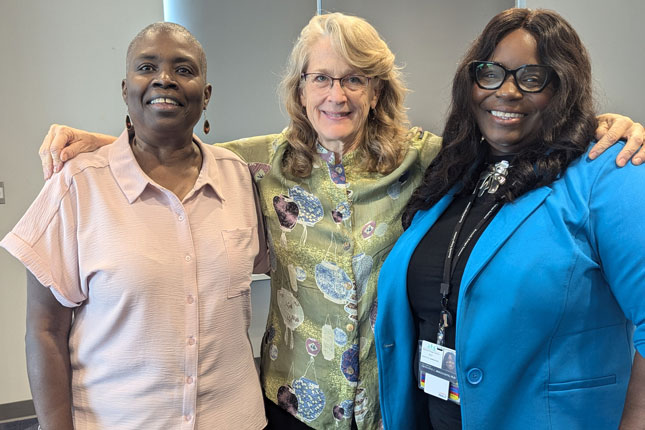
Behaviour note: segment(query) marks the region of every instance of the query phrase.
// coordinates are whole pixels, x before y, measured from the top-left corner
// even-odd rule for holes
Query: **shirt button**
[[[194,345],[196,341],[194,337],[190,336],[192,337],[189,337],[187,341],[188,345]]]
[[[189,415],[185,415],[184,417],[186,421],[191,421],[192,419],[192,415],[188,414]]]
[[[193,296],[192,295],[188,295],[187,298],[187,303],[189,304],[193,304],[194,302],[195,301]]]
[[[183,221],[184,220],[184,216],[183,215],[179,215],[178,218],[179,221]]]
[[[192,384],[193,382],[193,378],[192,376],[188,376],[186,379],[186,383],[188,384]]]
[[[483,377],[483,373],[481,369],[477,368],[472,368],[470,369],[469,369],[466,376],[469,383],[476,385],[480,383],[482,381]]]
[[[186,255],[185,258],[186,261],[189,262],[191,261],[191,257],[190,255]]]

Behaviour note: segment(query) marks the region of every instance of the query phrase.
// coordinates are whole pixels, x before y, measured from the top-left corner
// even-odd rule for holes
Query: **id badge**
[[[456,354],[455,350],[423,340],[419,342],[419,388],[430,395],[459,404],[460,402],[456,370]]]

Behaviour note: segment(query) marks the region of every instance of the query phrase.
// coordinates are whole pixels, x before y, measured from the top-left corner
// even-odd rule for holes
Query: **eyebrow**
[[[195,65],[199,65],[199,61],[190,57],[181,56],[173,58],[172,62],[176,64],[177,63],[190,63]],[[153,54],[143,54],[138,56],[133,59],[135,61],[151,61],[158,60],[160,56]]]
[[[357,75],[364,75],[364,73],[360,71],[353,69],[350,70],[350,71],[341,75],[340,77],[354,76]],[[310,73],[319,74],[323,74],[328,76],[333,77],[333,76],[329,70],[325,69],[321,70],[304,72],[308,74]]]

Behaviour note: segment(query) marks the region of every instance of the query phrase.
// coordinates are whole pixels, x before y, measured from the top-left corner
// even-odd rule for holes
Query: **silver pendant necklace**
[[[503,185],[506,181],[506,177],[510,166],[509,161],[503,160],[493,164],[489,165],[485,171],[480,176],[479,181],[480,183],[478,197],[481,197],[486,191],[490,194],[496,193],[500,185]]]

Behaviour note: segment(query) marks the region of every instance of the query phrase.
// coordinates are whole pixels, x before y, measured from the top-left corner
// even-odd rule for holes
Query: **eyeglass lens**
[[[366,87],[369,81],[368,77],[357,75],[350,75],[339,78],[333,78],[330,76],[324,74],[314,73],[304,74],[306,81],[311,84],[315,88],[321,90],[327,90],[332,88],[334,81],[338,81],[341,87],[351,91],[357,91]]]
[[[498,64],[490,63],[478,63],[475,68],[475,77],[479,85],[487,89],[495,89],[500,88],[509,72],[515,76],[516,83],[521,90],[529,92],[533,92],[540,91],[545,86],[549,76],[549,68],[539,65],[526,65],[514,70],[508,70]]]

